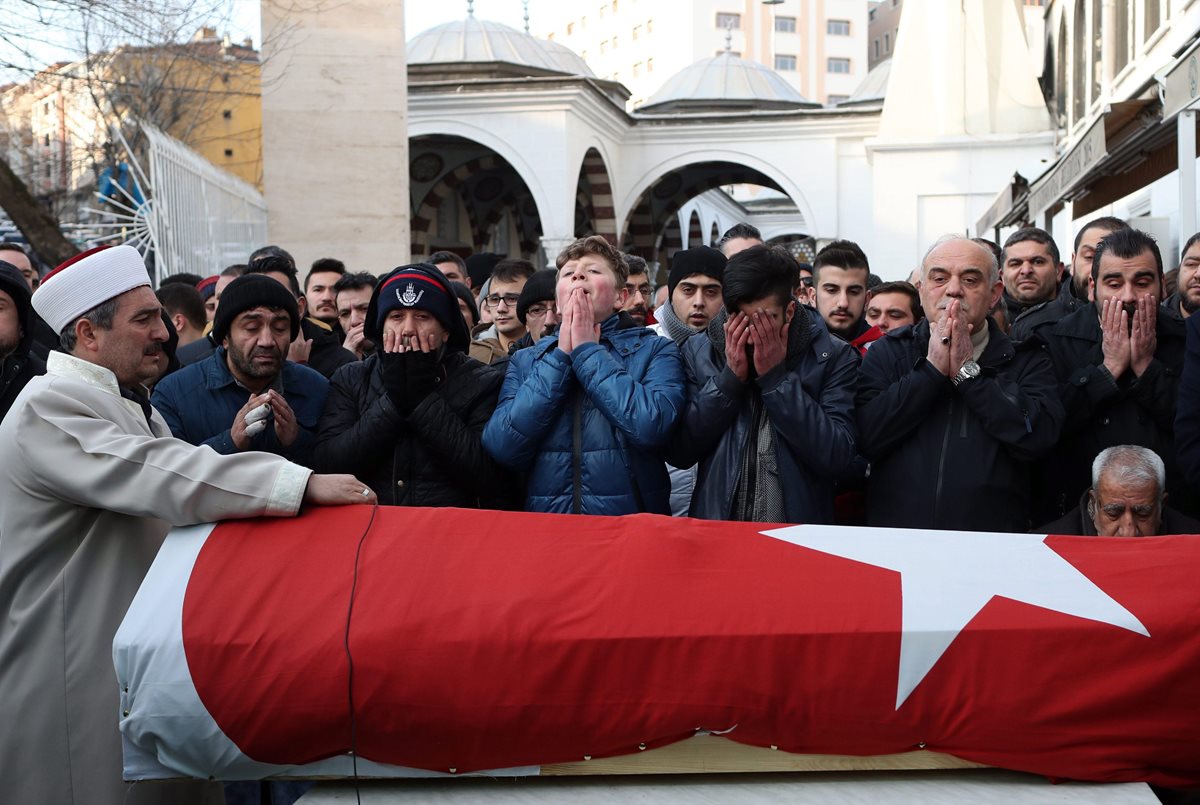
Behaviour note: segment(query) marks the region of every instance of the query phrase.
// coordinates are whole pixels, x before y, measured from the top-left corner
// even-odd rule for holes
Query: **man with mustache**
[[[1036,331],[1053,362],[1067,419],[1061,444],[1043,463],[1039,523],[1055,519],[1074,507],[1089,485],[1091,462],[1105,448],[1118,445],[1139,445],[1155,451],[1163,458],[1167,471],[1167,490],[1176,507],[1190,514],[1194,509],[1193,497],[1184,487],[1175,457],[1174,421],[1185,350],[1185,333],[1182,320],[1161,308],[1163,268],[1160,250],[1151,236],[1127,227],[1111,232],[1096,244],[1092,264],[1090,303],[1053,325]]]
[[[334,286],[340,278],[346,274],[345,264],[341,260],[326,257],[314,261],[304,282],[304,296],[307,302],[310,317],[319,320],[332,328],[335,335],[344,339],[346,334],[339,329],[339,319]]]
[[[295,297],[280,283],[264,275],[250,274],[234,280],[221,296],[211,334],[220,345],[213,355],[164,378],[154,390],[152,401],[176,437],[197,445],[206,445],[223,454],[255,450],[279,454],[299,464],[310,467],[317,429],[330,383],[315,370],[286,360],[289,345],[299,331],[300,319]]]
[[[1190,237],[1181,251],[1177,290],[1163,301],[1163,306],[1171,312],[1176,313],[1185,319],[1200,309],[1200,231]]]
[[[958,235],[936,242],[922,261],[918,290],[927,318],[913,327],[901,328],[874,342],[863,359],[859,373],[857,398],[858,448],[871,463],[867,492],[868,525],[981,531],[1024,532],[1031,527],[1029,464],[1055,447],[1065,414],[1056,392],[1053,367],[1037,342],[1013,343],[987,315],[1003,291],[996,255],[985,246]]]
[[[374,495],[352,476],[320,476],[272,454],[223,455],[176,440],[146,397],[146,386],[161,374],[167,331],[141,255],[129,245],[85,252],[49,273],[31,299],[36,312],[60,335],[60,349],[50,354],[45,375],[30,380],[0,425],[0,611],[5,613],[0,643],[0,724],[0,802],[108,805],[182,804],[219,801],[220,789],[206,782],[122,782],[120,685],[113,668],[112,638],[170,528],[233,518],[295,515],[303,503],[334,504],[373,503]]]
[[[626,260],[629,267],[629,275],[625,285],[627,295],[626,302],[622,310],[630,316],[637,325],[646,327],[653,300],[655,289],[648,272],[648,265],[645,259],[637,255],[625,254]]]
[[[1015,341],[1029,337],[1036,328],[1054,323],[1077,309],[1082,303],[1072,295],[1064,282],[1066,271],[1055,242],[1048,232],[1036,227],[1024,227],[1013,233],[1004,243],[1001,266],[1005,291],[1003,299],[1011,322],[1009,334]]]

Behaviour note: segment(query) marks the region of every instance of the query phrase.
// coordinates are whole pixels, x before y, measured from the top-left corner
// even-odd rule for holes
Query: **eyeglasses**
[[[814,286],[814,281],[812,277],[808,277],[802,276],[799,280],[801,286],[806,288],[810,288]]]
[[[495,308],[499,306],[502,301],[509,307],[515,307],[519,299],[519,294],[515,293],[507,293],[505,294],[491,294],[483,298],[484,305],[490,308]]]
[[[540,318],[551,312],[557,314],[557,309],[556,304],[533,304],[528,307],[526,313],[527,318],[530,317]]]

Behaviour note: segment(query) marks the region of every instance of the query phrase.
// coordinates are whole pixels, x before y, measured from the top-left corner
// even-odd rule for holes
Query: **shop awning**
[[[976,234],[980,237],[992,237],[997,229],[1028,221],[1029,182],[1019,172],[1014,174],[1012,180],[997,195],[988,209],[978,221],[976,225]]]

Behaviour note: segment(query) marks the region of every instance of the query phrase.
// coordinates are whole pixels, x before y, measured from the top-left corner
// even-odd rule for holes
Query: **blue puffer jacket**
[[[600,344],[579,344],[569,356],[557,348],[557,338],[548,337],[512,356],[496,409],[483,434],[483,446],[499,462],[528,474],[526,507],[528,511],[617,515],[644,511],[669,514],[669,479],[659,452],[670,436],[685,399],[683,370],[675,343],[635,324],[628,317],[614,315],[602,323]]]

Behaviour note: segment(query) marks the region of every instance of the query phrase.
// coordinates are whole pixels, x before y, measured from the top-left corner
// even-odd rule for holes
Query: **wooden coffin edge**
[[[742,744],[714,735],[698,735],[672,744],[627,755],[542,765],[539,772],[545,776],[784,772],[890,771],[987,768],[986,766],[942,753],[922,750],[889,755],[864,756],[801,754]]]

